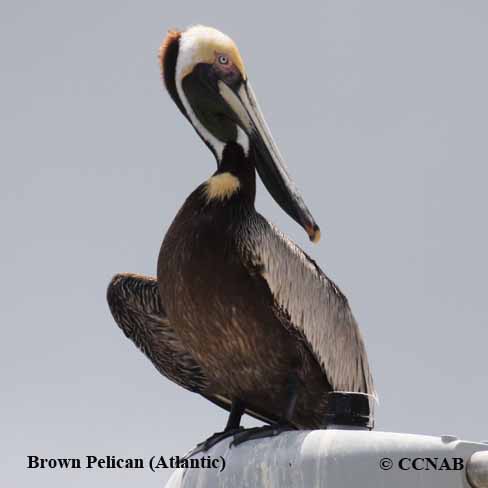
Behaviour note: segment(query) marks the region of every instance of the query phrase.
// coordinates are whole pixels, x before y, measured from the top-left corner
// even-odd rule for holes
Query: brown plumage
[[[208,392],[208,380],[202,369],[185,347],[169,320],[161,302],[158,283],[156,278],[132,273],[121,273],[114,276],[109,284],[107,292],[107,300],[114,320],[127,337],[145,354],[159,372],[168,379],[189,391],[200,394],[212,402],[230,412],[231,402],[228,398],[219,397]],[[275,422],[278,418],[274,416],[266,417],[248,409],[246,413],[264,422]]]
[[[316,242],[321,234],[318,227],[290,178],[259,109],[236,47],[228,37],[213,29],[197,26],[182,32],[170,32],[161,49],[164,84],[176,104],[216,157],[218,169],[211,178],[202,184],[189,196],[166,233],[159,255],[157,284],[153,279],[119,274],[110,284],[108,296],[114,318],[128,336],[144,351],[161,373],[187,389],[198,393],[227,409],[238,406],[230,424],[236,428],[242,409],[267,422],[276,422],[300,428],[315,428],[323,425],[327,409],[327,394],[332,390],[375,394],[362,337],[345,297],[315,262],[255,210],[256,170],[272,195],[282,208],[307,231],[311,240]]]
[[[249,409],[269,418],[274,416],[284,420],[289,398],[289,389],[293,380],[297,380],[298,394],[296,408],[290,421],[298,428],[315,428],[323,424],[326,409],[327,393],[331,388],[325,375],[302,334],[290,323],[288,313],[279,306],[263,276],[266,272],[264,266],[253,262],[253,251],[245,237],[269,225],[254,209],[254,169],[243,161],[236,161],[247,169],[246,175],[236,167],[242,187],[234,197],[224,202],[206,203],[205,184],[195,190],[185,203],[167,232],[160,253],[158,268],[161,298],[171,322],[175,324],[179,337],[206,374],[208,384],[203,391],[206,395],[243,401]]]

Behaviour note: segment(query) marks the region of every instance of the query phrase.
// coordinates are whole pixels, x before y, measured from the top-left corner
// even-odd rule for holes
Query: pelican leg
[[[291,421],[293,417],[294,412],[298,396],[299,381],[296,375],[292,373],[289,378],[287,385],[287,404],[284,417],[285,421],[281,423],[274,423],[270,425],[248,429],[235,434],[230,446],[236,446],[250,440],[277,436],[283,432],[292,430],[296,430]]]
[[[245,409],[244,403],[238,399],[238,400],[233,401],[227,423],[224,432],[231,430],[240,429],[240,422]]]
[[[298,378],[296,374],[292,373],[289,378],[287,386],[287,397],[288,395],[287,407],[285,413],[285,418],[290,424],[295,410],[295,408],[298,397],[299,382]]]
[[[206,452],[221,441],[238,433],[244,430],[240,425],[241,418],[245,410],[245,406],[243,402],[239,400],[234,400],[232,403],[231,409],[226,426],[224,431],[215,433],[207,439],[199,444],[184,457],[188,458],[200,452]]]

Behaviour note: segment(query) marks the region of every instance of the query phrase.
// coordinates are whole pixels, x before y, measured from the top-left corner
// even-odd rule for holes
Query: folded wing
[[[192,356],[187,352],[170,324],[160,300],[157,281],[155,278],[127,273],[115,275],[109,285],[107,292],[107,299],[112,314],[117,324],[122,330],[151,361],[160,373],[179,385],[191,391],[200,393],[206,387],[206,377]]]
[[[244,258],[265,280],[275,299],[277,314],[285,327],[299,333],[321,366],[333,390],[368,393],[375,396],[375,391],[362,336],[345,297],[338,288],[322,271],[315,262],[276,228],[259,215],[253,225],[244,230],[249,235],[243,241],[245,246],[241,249]]]
[[[148,357],[159,372],[173,382],[192,392],[198,393],[222,408],[229,411],[231,406],[231,400],[223,397],[207,394],[205,390],[208,383],[204,372],[192,356],[187,351],[167,317],[161,302],[156,278],[129,273],[122,273],[114,276],[108,287],[107,294],[107,300],[113,317],[126,336]],[[277,420],[261,412],[250,411],[246,409],[246,413],[264,422],[270,423]]]

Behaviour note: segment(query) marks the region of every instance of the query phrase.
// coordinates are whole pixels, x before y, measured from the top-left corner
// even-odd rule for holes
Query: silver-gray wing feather
[[[361,392],[375,395],[374,385],[362,336],[345,297],[338,288],[322,271],[314,261],[275,227],[258,214],[253,223],[241,231],[247,235],[241,242],[241,251],[245,254],[244,259],[250,260],[253,266],[257,267],[270,288],[280,312],[278,315],[286,327],[292,327],[302,335],[321,366],[332,388],[337,391]],[[283,321],[283,315],[289,319]]]

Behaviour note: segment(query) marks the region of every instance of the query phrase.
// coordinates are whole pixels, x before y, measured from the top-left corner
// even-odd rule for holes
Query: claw
[[[224,430],[226,431],[215,433],[208,438],[204,441],[196,445],[197,446],[184,456],[185,460],[201,452],[206,452],[221,441],[225,439],[241,432],[247,430],[239,426],[239,428]]]
[[[259,439],[264,438],[277,436],[283,432],[287,431],[296,430],[293,426],[286,424],[285,425],[279,424],[273,424],[244,430],[235,434],[230,446],[231,447],[237,446],[249,440]]]

